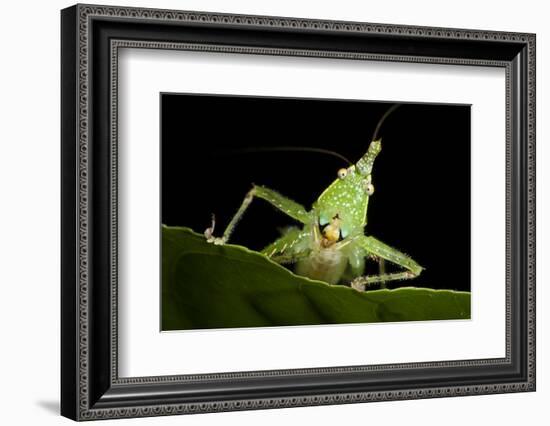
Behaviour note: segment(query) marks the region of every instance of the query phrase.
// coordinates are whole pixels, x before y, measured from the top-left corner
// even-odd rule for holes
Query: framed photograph
[[[75,420],[85,420],[528,391],[535,391],[535,34],[531,34],[84,5],[76,5],[61,11],[62,47],[62,415]]]
[[[161,93],[162,296],[161,301],[162,331],[206,329],[462,319],[470,319],[470,105],[449,104],[396,104],[366,101]],[[199,127],[208,127],[214,117],[217,124],[210,129],[207,144],[182,144],[182,113]],[[457,235],[450,245],[446,234],[428,230],[454,227]],[[250,123],[245,130],[233,125],[243,116]],[[399,242],[411,256],[383,241]],[[182,168],[182,158],[206,159],[188,163]],[[217,234],[216,222],[229,225]],[[414,176],[413,182],[407,185],[402,176]],[[258,139],[263,129],[273,127],[272,131]],[[454,263],[460,265],[453,274],[448,274]],[[442,149],[441,140],[455,149]],[[285,125],[272,126],[274,117]],[[307,201],[308,209],[294,200]],[[269,182],[271,187],[250,182]],[[421,287],[406,285],[422,281]]]

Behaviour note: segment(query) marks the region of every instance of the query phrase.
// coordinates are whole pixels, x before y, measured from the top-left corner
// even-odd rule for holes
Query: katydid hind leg
[[[393,248],[371,236],[363,236],[358,239],[358,243],[366,252],[386,261],[393,263],[404,269],[403,271],[388,273],[383,272],[377,275],[369,275],[357,277],[352,281],[351,286],[357,290],[364,291],[370,285],[376,283],[384,283],[389,281],[411,279],[417,277],[421,272],[423,268],[409,256]]]
[[[386,270],[385,259],[381,257],[379,257],[378,260],[379,271],[379,275],[382,276],[386,275]],[[381,289],[382,288],[387,288],[386,281],[384,280],[380,282]]]

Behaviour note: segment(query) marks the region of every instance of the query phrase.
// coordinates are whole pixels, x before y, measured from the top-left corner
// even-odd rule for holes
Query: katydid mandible
[[[255,197],[262,199],[302,224],[302,228],[294,227],[290,228],[278,239],[264,248],[261,252],[277,263],[296,263],[295,272],[300,275],[334,284],[348,278],[351,287],[362,292],[372,284],[379,283],[385,286],[386,281],[411,279],[417,277],[424,269],[409,256],[371,236],[365,234],[368,202],[374,191],[372,172],[374,162],[382,147],[381,139],[377,135],[382,123],[398,105],[394,105],[380,119],[366,153],[354,165],[338,170],[336,179],[326,188],[308,211],[301,205],[271,189],[261,186],[254,185],[246,195],[240,207],[228,225],[221,237],[214,237],[215,220],[213,215],[211,226],[204,233],[207,241],[216,244],[225,244],[229,239],[237,224]],[[380,270],[378,274],[364,275],[366,258],[379,260]],[[384,261],[388,261],[398,266],[401,270],[396,272],[386,273],[384,269]]]

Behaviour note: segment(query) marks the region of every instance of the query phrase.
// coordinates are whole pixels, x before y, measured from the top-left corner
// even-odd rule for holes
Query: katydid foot
[[[215,228],[215,215],[213,214],[212,213],[211,226],[204,231],[204,236],[205,236],[208,243],[212,243],[216,245],[221,245],[225,244],[226,241],[224,237],[216,237],[213,235]]]

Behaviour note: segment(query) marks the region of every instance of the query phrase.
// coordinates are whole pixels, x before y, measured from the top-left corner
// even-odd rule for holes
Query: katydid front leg
[[[310,247],[311,233],[302,228],[292,227],[284,233],[281,237],[270,244],[260,252],[279,264],[292,263],[309,255]]]
[[[371,284],[395,280],[411,279],[417,277],[421,272],[423,268],[410,257],[391,247],[371,236],[359,236],[354,242],[357,250],[363,250],[368,253],[389,261],[407,270],[393,273],[385,273],[377,275],[361,276],[352,280],[351,285],[355,290],[363,291]]]
[[[289,216],[304,224],[310,222],[310,215],[303,206],[271,189],[261,186],[254,185],[252,189],[247,193],[241,205],[236,213],[233,217],[223,233],[222,237],[214,237],[215,220],[213,218],[211,227],[206,229],[204,233],[207,241],[219,245],[225,244],[229,239],[236,226],[255,197],[265,200]]]

